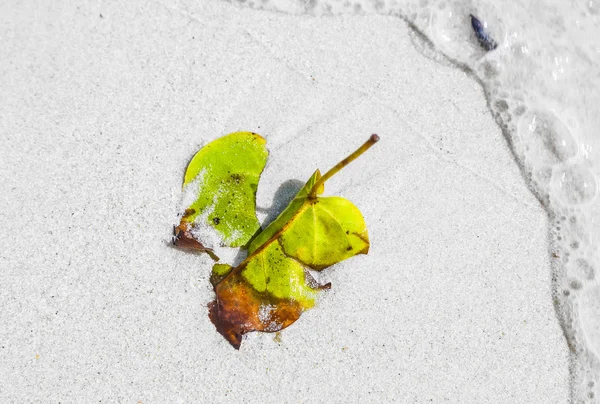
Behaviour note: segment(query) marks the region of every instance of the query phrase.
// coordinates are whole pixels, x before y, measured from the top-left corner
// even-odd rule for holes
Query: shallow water
[[[600,287],[595,276],[600,264],[598,249],[600,238],[600,117],[600,38],[600,1],[591,0],[562,2],[549,0],[529,2],[507,1],[500,5],[490,1],[440,1],[416,0],[401,2],[389,0],[336,1],[332,0],[233,0],[243,6],[291,14],[329,15],[346,14],[375,14],[399,16],[415,29],[414,45],[426,56],[446,65],[451,64],[468,72],[483,85],[490,109],[507,140],[530,188],[547,209],[551,223],[549,252],[552,257],[554,301],[559,319],[572,352],[571,375],[572,402],[596,402],[600,394]],[[480,44],[471,26],[470,13],[482,22],[486,33],[499,45],[489,53]]]

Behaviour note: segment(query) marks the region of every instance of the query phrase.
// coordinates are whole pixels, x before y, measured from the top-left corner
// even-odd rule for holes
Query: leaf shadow
[[[295,179],[290,179],[281,184],[275,193],[270,207],[267,208],[257,207],[256,210],[261,213],[266,213],[267,215],[264,220],[261,227],[264,229],[280,214],[296,195],[304,185],[303,181]]]
[[[236,255],[231,263],[228,262],[228,264],[235,268],[236,267],[246,259],[248,255],[248,252],[246,248],[240,248]],[[221,261],[217,263],[226,263]]]

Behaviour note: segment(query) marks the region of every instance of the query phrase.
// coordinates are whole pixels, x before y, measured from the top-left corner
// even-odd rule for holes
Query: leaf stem
[[[316,198],[317,192],[320,187],[330,178],[347,165],[365,152],[379,140],[379,136],[373,133],[368,140],[361,146],[355,151],[341,161],[323,175],[314,185],[309,193],[308,198],[312,199]]]

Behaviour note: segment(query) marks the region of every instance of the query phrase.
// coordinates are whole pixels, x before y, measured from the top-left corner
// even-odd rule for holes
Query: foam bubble
[[[593,267],[586,259],[582,258],[578,258],[569,266],[569,270],[570,274],[579,278],[580,279],[591,280],[595,280],[595,271]]]
[[[553,175],[552,184],[553,190],[563,203],[574,205],[582,204],[591,202],[595,197],[597,193],[597,188],[596,179],[593,173],[586,167],[582,165],[567,165],[557,169]]]
[[[557,117],[552,113],[544,111],[534,110],[527,113],[521,117],[519,127],[519,134],[525,149],[526,157],[537,164],[549,164],[551,165],[563,162],[573,157],[577,154],[577,145],[567,126]]]
[[[471,26],[471,14],[475,16],[482,24],[486,32],[498,43],[503,43],[506,36],[506,31],[498,10],[491,4],[487,4],[470,1],[461,1],[447,4],[443,3],[432,9],[429,31],[433,41],[447,56],[459,62],[470,64],[485,56],[487,52],[480,44]]]
[[[589,347],[594,353],[596,357],[600,357],[600,286],[596,286],[586,290],[582,295],[579,307],[581,322],[585,337]]]

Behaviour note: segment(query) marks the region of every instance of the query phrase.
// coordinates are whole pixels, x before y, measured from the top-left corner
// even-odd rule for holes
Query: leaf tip
[[[266,146],[266,139],[259,134],[254,132],[251,132],[252,136],[262,144],[265,144]]]
[[[189,225],[187,223],[183,223],[178,226],[174,226],[174,233],[172,237],[172,243],[175,247],[187,250],[198,252],[205,252],[215,261],[219,261],[219,257],[215,254],[213,249],[206,247],[200,242],[191,234]]]
[[[218,303],[215,299],[215,301],[208,303],[209,317],[211,321],[215,326],[218,332],[237,350],[239,350],[241,345],[242,339],[242,334],[235,331],[234,327],[231,326],[231,324],[223,324],[220,318],[219,313]]]

